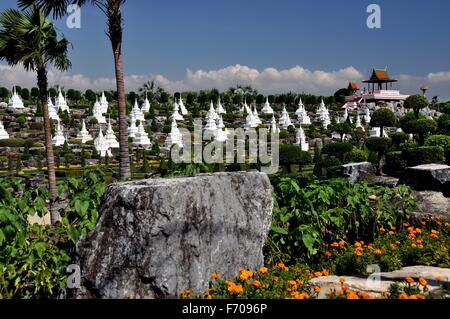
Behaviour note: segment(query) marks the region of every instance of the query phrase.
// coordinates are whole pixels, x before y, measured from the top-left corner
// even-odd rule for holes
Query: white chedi
[[[210,108],[208,112],[208,115],[206,116],[213,118],[215,120],[216,120],[220,117],[219,116],[215,109],[214,110],[214,105],[212,99],[210,103]]]
[[[251,110],[247,103],[246,98],[244,98],[244,103],[241,109],[240,108],[240,113],[244,113],[245,112],[246,114],[250,114],[251,112]]]
[[[364,117],[363,115],[366,124],[368,124],[366,125],[370,124],[371,120],[371,117],[369,108],[366,107],[364,111]]]
[[[261,119],[259,117],[258,112],[256,108],[256,107],[255,105],[253,112],[254,120],[257,125],[261,125],[262,123]]]
[[[217,108],[216,113],[220,115],[221,114],[226,114],[226,111],[223,106],[221,102],[221,100],[220,95],[218,99],[218,104]]]
[[[82,120],[82,128],[80,132],[78,133],[77,138],[79,141],[80,139],[83,144],[89,141],[93,140],[93,139],[86,127],[85,120]]]
[[[326,129],[331,123],[330,115],[328,110],[324,103],[323,98],[320,105],[320,106],[317,112],[318,115],[323,127]]]
[[[257,119],[255,117],[253,112],[251,110],[246,117],[246,122],[244,126],[244,129],[247,130],[258,127]]]
[[[343,115],[340,122],[343,123],[345,123],[347,120],[349,116],[347,108],[345,108]]]
[[[120,146],[111,124],[111,120],[109,119],[108,123],[108,127],[106,133],[106,140],[109,146],[109,148],[114,149],[118,149]]]
[[[217,126],[218,130],[217,130],[215,139],[220,142],[224,142],[228,140],[228,136],[229,134],[228,129],[226,129],[224,124],[222,116],[220,115]]]
[[[22,99],[17,92],[14,86],[12,92],[12,96],[9,100],[8,103],[8,109],[15,110],[19,110],[24,109],[24,105]]]
[[[178,147],[183,148],[183,142],[182,135],[177,125],[176,119],[172,119],[171,131],[168,135],[166,139],[165,144],[166,148],[170,149],[173,145],[178,145]]]
[[[65,141],[66,141],[62,127],[59,121],[58,120],[57,128],[55,134],[52,141],[55,146],[60,146],[64,145]]]
[[[48,98],[48,107],[49,115],[50,119],[57,121],[60,121],[60,118],[58,114],[50,96]]]
[[[183,116],[179,113],[179,105],[175,99],[174,103],[173,110],[172,114],[170,118],[173,120],[174,118],[177,121],[182,121],[184,120]]]
[[[99,152],[101,157],[107,157],[105,156],[112,157],[112,154],[106,139],[103,134],[101,127],[100,125],[99,134],[95,140],[94,141],[94,146],[97,151],[98,152]]]
[[[57,111],[61,110],[61,111],[69,113],[70,111],[69,107],[65,98],[62,93],[61,88],[59,88],[58,95],[56,98],[55,103],[55,107]]]
[[[136,124],[136,119],[133,114],[131,114],[130,125],[128,129],[128,136],[134,139],[136,134],[138,130]]]
[[[309,143],[306,142],[306,136],[304,131],[301,125],[300,126],[298,130],[297,128],[296,135],[296,145],[300,146],[301,150],[307,152],[309,151]]]
[[[264,105],[264,107],[263,107],[261,112],[264,114],[274,114],[274,111],[269,102],[268,97],[266,97],[266,101]]]
[[[209,137],[216,136],[216,133],[218,129],[217,127],[214,108],[211,109],[214,111],[212,114],[211,111],[207,113],[206,120],[206,124],[204,128],[204,131],[206,135],[209,135]]]
[[[97,96],[96,101],[94,104],[93,111],[93,117],[96,118],[99,124],[106,124],[106,119],[104,115],[103,114],[102,107],[98,98]]]
[[[276,120],[274,116],[274,114],[272,117],[270,130],[272,134],[276,134],[280,133],[280,129],[278,128]]]
[[[179,109],[181,113],[183,116],[188,115],[188,112],[185,106],[181,97],[181,94],[179,100],[178,106],[179,104]]]
[[[145,129],[143,125],[143,122],[141,121],[138,128],[136,135],[135,133],[135,137],[133,140],[133,146],[138,148],[149,149],[152,145],[152,144]]]
[[[100,99],[100,103],[101,111],[103,114],[108,113],[108,110],[109,104],[105,95],[103,91],[102,94],[102,95]]]
[[[141,111],[144,113],[148,113],[150,110],[150,103],[148,99],[147,92],[145,94],[145,99],[141,107]]]
[[[142,111],[139,107],[137,100],[136,98],[135,101],[131,114],[132,112],[132,114],[136,120],[145,121],[145,117],[143,112]]]
[[[284,129],[286,129],[290,126],[293,125],[288,112],[287,113],[286,107],[283,107],[282,114],[279,121],[280,126]]]
[[[311,120],[306,111],[303,103],[301,98],[300,97],[299,106],[297,110],[296,109],[296,114],[299,120],[301,126],[302,125],[309,125],[311,124]]]
[[[7,131],[6,131],[2,122],[1,120],[0,123],[0,140],[3,139],[9,139],[9,135]]]

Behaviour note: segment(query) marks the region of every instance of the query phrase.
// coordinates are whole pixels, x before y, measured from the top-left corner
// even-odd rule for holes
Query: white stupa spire
[[[147,91],[145,91],[145,99],[142,105],[141,109],[143,113],[148,113],[150,110],[150,103],[148,99]]]
[[[128,133],[129,137],[133,138],[134,139],[137,132],[136,119],[134,116],[133,112],[131,115],[130,123],[130,127],[128,129]]]
[[[281,117],[279,121],[280,126],[284,129],[286,129],[290,126],[293,125],[288,112],[287,111],[285,105],[283,108]]]
[[[171,117],[171,119],[174,119],[178,121],[183,121],[184,119],[182,115],[180,115],[179,110],[179,105],[175,98],[174,102],[173,111]]]
[[[93,140],[93,139],[86,127],[85,121],[83,118],[82,123],[82,128],[80,132],[78,133],[77,138],[79,141],[80,139],[83,144],[89,141]]]
[[[103,91],[101,96],[100,101],[101,112],[104,114],[108,112],[109,104],[104,93],[104,91]]]
[[[188,112],[184,104],[180,93],[179,103],[179,107],[180,111],[183,116],[188,115]]]
[[[262,110],[262,113],[265,114],[274,114],[274,111],[269,102],[268,97],[266,97],[266,101]]]
[[[362,124],[361,123],[361,119],[358,113],[356,116],[356,128],[363,128]]]
[[[133,116],[134,114],[135,119],[141,121],[141,122],[145,121],[145,117],[143,112],[142,111],[139,107],[137,99],[135,99],[135,102],[132,111]]]
[[[55,102],[55,107],[57,111],[61,110],[61,111],[69,113],[70,111],[70,110],[65,98],[62,93],[61,88],[60,86],[58,89],[58,95]]]
[[[145,129],[143,125],[143,122],[141,121],[138,128],[136,135],[135,133],[135,137],[133,140],[133,145],[138,148],[148,149],[150,148],[152,144]]]
[[[99,124],[106,124],[106,119],[104,115],[103,116],[103,112],[101,104],[97,96],[96,101],[94,104],[93,111],[93,117],[96,118]]]
[[[258,125],[261,125],[262,123],[261,119],[259,117],[258,112],[256,106],[254,106],[253,114],[255,123]]]
[[[331,123],[329,112],[325,105],[323,98],[320,105],[320,106],[317,112],[317,113],[319,116],[320,121],[321,121],[324,128],[326,129]]]
[[[214,105],[212,99],[210,103],[210,108],[208,112],[208,117],[210,117],[214,119],[215,120],[217,120],[219,117],[215,109],[214,110]]]
[[[306,111],[303,103],[301,97],[299,101],[299,106],[297,110],[296,109],[296,114],[299,120],[301,126],[302,125],[309,125],[311,124],[311,120]]]
[[[306,136],[304,131],[301,125],[300,125],[299,129],[296,132],[296,142],[295,144],[301,147],[302,151],[306,151],[305,152],[309,151],[309,143],[306,142]]]
[[[183,144],[182,135],[177,125],[177,123],[175,119],[173,119],[172,122],[171,128],[171,132],[169,133],[165,142],[166,146],[166,148],[170,149],[172,146],[173,145],[178,145],[181,149],[183,146]]]
[[[8,105],[8,109],[15,110],[20,110],[24,109],[24,105],[22,99],[16,91],[15,87],[13,87],[12,92],[12,96],[9,100]]]
[[[109,118],[107,131],[106,132],[106,140],[109,146],[109,148],[114,149],[118,149],[120,146],[111,124],[111,119]]]
[[[5,139],[9,139],[9,135],[5,129],[3,124],[1,120],[0,122],[0,140]]]
[[[66,141],[63,130],[61,126],[59,120],[57,126],[57,127],[54,138],[53,139],[53,144],[58,147],[64,145],[65,141]]]
[[[57,121],[60,121],[60,118],[52,102],[52,100],[50,96],[48,96],[48,107],[49,115],[50,119]]]
[[[218,98],[217,114],[226,114],[226,110],[224,109],[222,103],[221,105],[221,101],[220,94]]]
[[[210,135],[215,136],[218,128],[217,129],[216,121],[217,115],[213,107],[212,100],[210,110],[207,114],[206,117],[206,124],[204,129],[206,133]]]
[[[99,133],[98,137],[94,140],[94,145],[95,149],[99,152],[101,157],[107,157],[105,156],[112,157],[112,154],[107,141],[104,136],[102,130],[101,126],[100,125]]]
[[[280,130],[277,125],[276,119],[275,118],[273,114],[271,122],[271,133],[273,134],[277,134],[281,131]]]

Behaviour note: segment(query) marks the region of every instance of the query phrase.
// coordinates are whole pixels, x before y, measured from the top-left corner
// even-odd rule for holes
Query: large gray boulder
[[[342,166],[342,175],[344,176],[348,176],[349,178],[350,183],[352,184],[363,181],[368,177],[374,174],[375,174],[375,170],[373,164],[372,164],[368,162],[362,162],[358,163],[352,163],[346,164]]]
[[[427,164],[419,166],[411,167],[406,169],[405,176],[399,182],[410,186],[414,189],[418,191],[431,191],[442,192],[446,197],[450,197],[450,166],[437,164]]]
[[[95,229],[85,238],[78,243],[76,263],[81,267],[81,289],[66,290],[68,298],[174,298],[181,289],[192,289],[199,294],[207,289],[212,273],[216,272],[225,277],[237,276],[240,268],[258,269],[264,263],[262,250],[271,224],[273,203],[272,198],[272,188],[267,175],[260,173],[238,173],[201,174],[195,177],[164,179],[151,179],[108,186],[100,219]]]

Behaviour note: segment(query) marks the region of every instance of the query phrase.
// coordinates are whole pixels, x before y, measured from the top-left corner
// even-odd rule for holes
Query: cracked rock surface
[[[193,177],[165,179],[152,179],[111,185],[107,188],[97,227],[78,243],[76,262],[81,268],[81,289],[67,289],[66,298],[174,298],[180,290],[191,289],[198,294],[207,290],[211,274],[216,272],[225,277],[237,276],[240,268],[257,269],[263,265],[263,248],[271,223],[273,203],[272,196],[272,187],[266,174],[238,172],[232,173],[203,174]]]

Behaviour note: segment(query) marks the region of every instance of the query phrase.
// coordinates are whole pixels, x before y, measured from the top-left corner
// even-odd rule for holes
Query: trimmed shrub
[[[386,163],[383,169],[384,169],[386,173],[393,175],[397,175],[397,174],[402,172],[407,167],[407,163],[405,159],[404,160],[403,155],[401,151],[397,151],[393,152],[388,152],[385,157],[386,159]]]
[[[439,164],[444,162],[444,151],[442,147],[438,146],[422,146],[424,147],[419,147],[408,149],[403,152],[403,156],[406,160],[408,166],[410,167],[425,164],[430,164],[435,163]]]
[[[363,162],[367,161],[367,154],[362,150],[356,149],[354,149],[350,152],[345,154],[344,159],[344,163],[356,163]]]
[[[35,122],[30,124],[30,129],[33,130],[39,131],[43,131],[44,127],[43,123],[42,123]]]
[[[425,142],[425,146],[439,146],[446,150],[450,149],[450,136],[446,135],[433,135],[426,138]]]
[[[11,139],[6,139],[0,140],[0,147],[22,147],[24,146],[26,141],[24,139],[18,138],[9,138]]]

